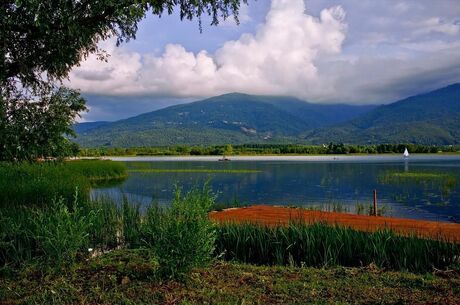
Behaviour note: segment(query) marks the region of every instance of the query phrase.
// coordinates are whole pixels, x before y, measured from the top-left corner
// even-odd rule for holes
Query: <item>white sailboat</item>
[[[404,158],[408,158],[409,157],[409,153],[407,148],[405,148],[405,150],[403,154]]]

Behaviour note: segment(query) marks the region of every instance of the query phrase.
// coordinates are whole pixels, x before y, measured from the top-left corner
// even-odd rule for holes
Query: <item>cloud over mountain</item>
[[[176,44],[167,44],[163,53],[159,56],[152,54],[142,55],[109,45],[106,47],[111,56],[108,63],[100,62],[94,57],[89,59],[71,73],[72,86],[79,88],[88,93],[99,93],[103,91],[113,94],[149,94],[191,96],[205,96],[234,91],[264,94],[283,94],[290,93],[300,96],[306,96],[310,93],[319,94],[318,89],[320,82],[315,60],[321,57],[340,53],[345,36],[346,28],[344,10],[339,6],[323,10],[318,18],[306,14],[303,0],[274,0],[265,21],[254,34],[244,34],[237,40],[227,42],[213,54],[203,51],[195,54],[186,50],[183,46]],[[106,77],[100,77],[101,69]]]
[[[341,7],[336,0],[322,0],[310,1],[323,9],[310,11],[303,0],[272,0],[270,8],[264,20],[253,33],[243,33],[237,40],[229,40],[212,52],[204,50],[193,53],[178,43],[167,44],[162,52],[141,53],[124,47],[116,48],[112,41],[104,42],[105,48],[111,55],[107,64],[92,57],[73,70],[70,77],[71,86],[91,94],[187,97],[206,97],[235,91],[253,94],[289,95],[316,102],[380,103],[393,101],[412,94],[460,81],[460,25],[457,18],[443,18],[439,15],[447,11],[460,14],[460,9],[447,6],[452,0],[441,0],[430,10],[431,2],[417,1],[396,1],[394,5],[382,5],[374,1],[340,1]]]

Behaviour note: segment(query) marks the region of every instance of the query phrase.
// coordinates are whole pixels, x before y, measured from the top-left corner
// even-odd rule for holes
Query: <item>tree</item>
[[[32,155],[27,157],[18,151],[17,144],[30,145],[10,133],[22,126],[30,136],[32,132],[37,134],[36,140],[43,144],[42,140],[38,141],[38,135],[46,137],[48,148],[55,144],[54,134],[39,129],[36,124],[25,118],[43,116],[60,102],[60,109],[72,106],[77,99],[83,104],[79,104],[80,111],[85,109],[83,99],[78,96],[78,92],[63,88],[59,89],[56,85],[67,76],[71,69],[90,54],[97,54],[101,60],[107,60],[108,55],[98,47],[98,42],[115,36],[118,44],[136,37],[138,23],[148,11],[155,15],[170,14],[176,9],[180,11],[180,19],[199,18],[201,30],[201,15],[211,15],[211,25],[217,25],[220,17],[224,19],[232,15],[237,16],[241,2],[246,3],[247,0],[75,0],[7,0],[0,3],[0,95],[0,133],[3,150],[8,146],[7,153],[3,152],[1,158],[7,158],[10,154],[16,158],[30,159]],[[44,124],[39,128],[47,128],[67,122],[64,132],[70,131],[69,127],[78,112],[68,109],[64,112],[68,117],[49,115],[48,119],[59,119],[60,121],[50,125]],[[53,107],[49,108],[40,106],[40,102],[46,106],[51,100]],[[33,148],[23,150],[30,152],[37,150]],[[41,153],[50,153],[45,150]]]
[[[71,127],[74,119],[81,111],[85,110],[85,102],[78,92],[62,87],[60,88],[54,88],[46,94],[42,92],[41,100],[32,102],[19,95],[14,98],[9,99],[0,103],[0,160],[27,160],[31,161],[38,158],[49,157],[62,157],[75,154],[76,146],[63,135],[75,135]]]
[[[225,147],[224,154],[227,155],[232,155],[233,153],[233,146],[231,144],[227,144]]]
[[[102,58],[106,58],[106,54],[96,45],[100,41],[115,36],[118,44],[136,37],[137,24],[149,10],[153,15],[171,14],[175,8],[180,11],[180,18],[192,19],[196,17],[200,19],[203,14],[209,14],[212,18],[211,24],[218,24],[220,15],[224,19],[231,15],[237,16],[240,4],[246,0],[95,0],[8,0],[2,1],[1,14],[2,29],[0,34],[2,63],[0,79],[1,85],[10,84],[15,79],[19,80],[23,86],[38,86],[45,75],[47,80],[65,78],[73,66],[92,53],[97,53]]]

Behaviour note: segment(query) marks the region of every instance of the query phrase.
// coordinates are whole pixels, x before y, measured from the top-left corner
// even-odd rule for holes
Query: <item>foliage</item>
[[[460,83],[423,95],[415,96],[405,100],[382,106],[363,106],[310,104],[293,98],[262,96],[253,96],[241,94],[229,94],[187,104],[173,106],[127,119],[105,124],[85,131],[77,141],[81,145],[87,147],[113,147],[162,146],[185,144],[191,145],[260,144],[326,144],[332,142],[337,145],[341,143],[348,144],[373,145],[391,143],[409,143],[427,145],[460,145],[460,139]],[[348,153],[339,147],[332,148],[339,153]]]
[[[234,0],[166,1],[137,1],[127,0],[115,1],[105,0],[96,2],[90,1],[64,0],[40,1],[33,0],[27,1],[9,1],[3,2],[0,13],[3,17],[1,36],[2,46],[1,50],[2,66],[0,81],[2,87],[16,79],[25,87],[42,82],[42,74],[47,79],[61,79],[67,76],[70,69],[91,53],[95,53],[104,59],[106,54],[99,49],[97,43],[102,40],[115,36],[118,43],[135,38],[138,23],[149,10],[153,15],[171,14],[176,8],[180,13],[180,18],[192,19],[194,17],[200,18],[205,13],[212,17],[211,25],[219,24],[219,17],[237,16],[241,1]]]
[[[60,158],[71,155],[75,155],[79,148],[62,135],[75,135],[71,127],[74,122],[74,118],[82,111],[86,109],[85,102],[78,92],[62,87],[43,94],[38,101],[32,102],[26,97],[17,94],[9,98],[0,97],[0,160],[17,161],[27,160],[32,161],[40,158],[49,157]]]
[[[225,147],[224,154],[227,155],[232,155],[233,153],[233,146],[231,144],[227,144]]]
[[[63,266],[73,263],[77,260],[77,253],[88,253],[89,239],[89,231],[97,214],[93,211],[89,212],[82,207],[78,206],[78,197],[75,197],[74,203],[70,209],[62,199],[53,201],[46,208],[34,208],[20,207],[9,210],[5,209],[0,210],[1,229],[0,266],[19,265],[32,261],[36,261],[41,264],[58,269]]]
[[[381,182],[392,183],[398,183],[410,181],[423,181],[427,182],[431,181],[435,181],[453,185],[455,184],[457,179],[456,176],[448,173],[436,172],[423,172],[417,171],[415,172],[387,172],[383,174],[380,178]]]
[[[415,237],[401,237],[390,231],[379,231],[372,233],[356,231],[352,229],[318,223],[310,224],[299,222],[294,222],[286,226],[268,226],[249,224],[235,224],[229,223],[218,226],[217,250],[225,255],[226,259],[230,260],[234,259],[246,263],[324,267],[322,266],[358,266],[375,264],[379,267],[416,272],[429,272],[434,268],[445,268],[459,261],[460,245],[452,244],[447,242],[426,240]]]
[[[153,205],[148,209],[145,224],[145,240],[149,246],[154,250],[159,263],[159,273],[162,278],[183,280],[190,272],[194,267],[202,267],[211,261],[214,252],[215,240],[216,239],[214,226],[208,217],[208,212],[214,204],[215,197],[210,191],[209,187],[206,184],[202,189],[194,188],[183,196],[180,188],[176,188],[175,197],[169,209],[165,210],[161,208],[157,205]]]
[[[107,60],[108,54],[98,48],[98,42],[115,36],[118,44],[135,37],[138,23],[148,11],[155,15],[170,14],[177,8],[180,12],[180,18],[191,19],[195,17],[199,18],[201,27],[201,15],[206,14],[212,17],[211,25],[219,24],[219,17],[228,18],[231,14],[237,19],[240,3],[246,0],[152,1],[145,0],[139,1],[128,0],[114,1],[108,0],[96,1],[60,0],[40,1],[36,0],[20,1],[7,0],[2,2],[0,13],[2,23],[0,53],[1,60],[0,79],[0,160],[31,160],[41,157],[57,157],[73,155],[75,148],[63,135],[72,135],[71,126],[80,111],[86,110],[84,100],[78,92],[64,87],[57,88],[56,84],[66,77],[72,68],[88,56],[95,53],[102,60]]]
[[[86,214],[87,210],[78,205],[78,198],[77,195],[70,209],[62,199],[53,202],[43,210],[34,208],[32,216],[34,235],[37,239],[36,244],[42,255],[42,259],[48,266],[58,267],[75,262],[77,258],[77,253],[84,253],[88,251],[89,241],[89,233],[95,219],[98,215],[93,210]]]

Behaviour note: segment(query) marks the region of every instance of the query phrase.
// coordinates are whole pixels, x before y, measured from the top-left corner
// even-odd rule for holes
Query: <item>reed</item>
[[[21,206],[10,209],[0,209],[0,268],[19,267],[27,264],[36,263],[44,268],[51,267],[57,269],[75,262],[79,254],[86,254],[90,245],[90,230],[94,220],[98,215],[93,211],[88,212],[84,207],[77,204],[77,196],[71,208],[61,199],[52,202],[45,207],[31,207]]]
[[[459,262],[460,245],[439,241],[427,240],[415,237],[401,237],[390,231],[380,231],[372,233],[358,231],[348,228],[327,225],[322,223],[310,224],[295,222],[285,226],[267,226],[252,224],[240,224],[228,223],[218,226],[216,249],[228,260],[235,260],[246,263],[272,265],[285,265],[322,267],[339,265],[346,266],[359,266],[375,264],[379,267],[397,270],[405,270],[415,272],[430,272],[434,268],[444,269]]]
[[[61,198],[67,203],[71,203],[77,189],[79,198],[85,199],[89,199],[90,186],[101,181],[106,181],[112,179],[121,179],[127,175],[125,164],[110,161],[94,160],[83,160],[81,161],[58,162],[26,163],[13,164],[7,163],[0,163],[0,206],[32,205],[45,206],[54,200]]]
[[[419,171],[411,172],[395,172],[389,171],[379,176],[379,181],[383,183],[389,184],[412,183],[412,182],[419,183],[429,183],[434,184],[434,183],[448,186],[452,187],[456,185],[458,181],[458,177],[452,173],[442,172],[423,172]]]

